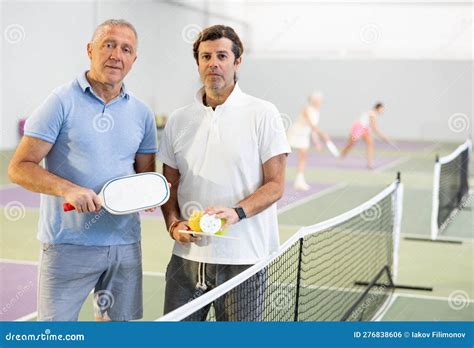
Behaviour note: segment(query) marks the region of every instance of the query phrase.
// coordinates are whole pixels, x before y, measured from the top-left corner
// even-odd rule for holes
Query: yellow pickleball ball
[[[189,219],[189,227],[190,227],[192,231],[201,232],[202,232],[200,225],[200,220],[204,213],[205,212],[199,211],[194,211],[191,215]]]

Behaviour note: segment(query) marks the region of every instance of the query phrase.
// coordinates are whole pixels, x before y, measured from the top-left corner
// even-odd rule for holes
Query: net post
[[[393,246],[392,265],[391,276],[394,282],[396,281],[398,274],[399,256],[399,250],[401,231],[401,227],[403,211],[404,184],[399,181],[394,196],[393,208],[395,212],[393,219]]]
[[[401,172],[399,171],[398,170],[396,180],[399,182],[401,182]]]
[[[303,237],[304,239],[303,235],[299,240],[299,252],[298,261],[297,276],[296,281],[297,279],[296,290],[295,308],[294,315],[294,321],[297,322],[298,320],[299,304],[300,294],[300,290],[301,270],[302,259],[303,243]]]
[[[439,161],[439,157],[437,154],[436,158],[436,162],[434,168],[433,180],[432,203],[431,229],[431,240],[436,240],[438,235],[439,228],[438,223],[439,196],[440,184],[441,165]]]

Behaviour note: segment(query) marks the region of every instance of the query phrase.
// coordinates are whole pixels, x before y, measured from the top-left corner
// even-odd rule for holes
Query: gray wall
[[[56,86],[66,83],[88,68],[89,62],[86,53],[86,46],[96,25],[107,18],[126,18],[136,25],[139,35],[138,59],[126,81],[132,92],[147,103],[157,113],[169,113],[174,109],[191,101],[199,81],[191,50],[192,31],[213,23],[223,23],[234,26],[242,36],[245,44],[252,42],[252,26],[246,26],[244,22],[231,17],[232,13],[207,12],[211,4],[204,2],[179,5],[161,1],[96,1],[82,2],[40,1],[0,2],[2,32],[0,61],[1,65],[0,96],[0,149],[13,149],[18,143],[17,124],[19,119],[29,116],[32,112]],[[250,55],[244,58],[241,74],[241,84],[246,91],[274,102],[282,111],[295,117],[309,92],[315,89],[322,90],[326,97],[322,112],[322,126],[332,134],[345,136],[352,120],[379,99],[387,104],[387,117],[381,120],[381,127],[394,138],[460,140],[466,134],[449,131],[448,118],[457,112],[472,117],[472,61],[346,60],[321,60],[254,58]],[[6,31],[14,25],[15,30]]]
[[[370,109],[377,100],[386,103],[386,115],[380,118],[380,128],[388,135],[399,139],[459,141],[465,138],[468,133],[467,127],[461,127],[460,122],[469,121],[472,126],[473,72],[473,61],[373,60],[300,60],[282,59],[276,60],[246,58],[240,76],[241,84],[248,92],[269,100],[275,103],[281,112],[295,118],[306,101],[307,95],[314,90],[320,90],[325,96],[321,111],[321,127],[336,136],[346,136],[353,121],[361,112]]]

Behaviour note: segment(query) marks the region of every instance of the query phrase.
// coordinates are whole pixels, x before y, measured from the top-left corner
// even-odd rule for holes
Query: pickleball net
[[[380,317],[387,306],[393,293],[398,261],[397,257],[402,209],[403,185],[397,180],[370,200],[343,214],[315,225],[302,228],[282,245],[279,250],[223,284],[158,319],[162,321],[215,320],[246,321],[361,321],[374,320]]]
[[[472,150],[472,141],[469,139],[459,146],[450,154],[441,158],[437,158],[434,169],[432,209],[431,234],[431,239],[436,240],[443,232],[456,215],[457,212],[464,207],[469,198],[469,161]]]

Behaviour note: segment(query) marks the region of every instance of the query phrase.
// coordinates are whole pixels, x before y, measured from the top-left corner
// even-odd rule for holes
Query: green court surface
[[[474,256],[472,203],[457,215],[444,233],[445,238],[463,240],[461,244],[420,241],[404,239],[408,236],[428,237],[430,232],[432,188],[434,159],[436,154],[445,155],[451,152],[458,144],[428,144],[415,150],[401,150],[394,148],[375,151],[377,156],[391,157],[398,159],[393,165],[376,170],[329,168],[308,168],[306,176],[309,183],[340,185],[334,189],[294,205],[279,215],[281,241],[286,240],[301,227],[317,223],[345,212],[369,199],[395,180],[397,171],[401,171],[401,178],[404,185],[404,206],[402,222],[397,283],[407,285],[433,287],[433,291],[396,290],[381,320],[437,320],[457,321],[462,320],[474,320]],[[145,216],[142,220],[142,241],[144,274],[144,320],[154,320],[162,315],[164,290],[164,275],[167,263],[171,255],[172,243],[165,229],[162,217]],[[38,209],[26,208],[20,219],[10,219],[2,205],[0,215],[0,259],[24,261],[38,261],[39,243],[36,239]],[[6,167],[12,152],[1,152],[0,157],[0,185],[10,185],[6,173]],[[90,297],[80,313],[80,320],[94,320]],[[287,180],[292,181],[296,170],[290,166],[287,170]],[[363,149],[359,147],[354,150],[355,155],[363,154]],[[34,310],[27,319],[34,320]]]

